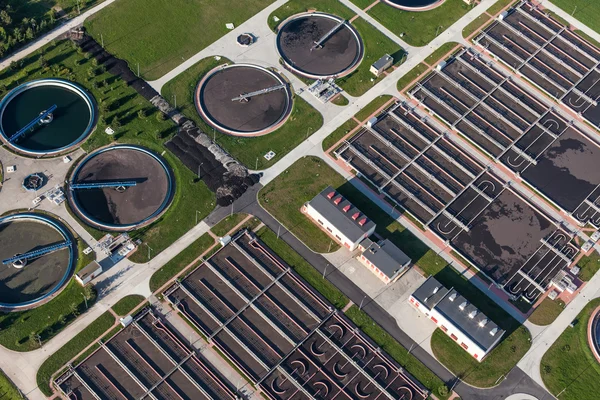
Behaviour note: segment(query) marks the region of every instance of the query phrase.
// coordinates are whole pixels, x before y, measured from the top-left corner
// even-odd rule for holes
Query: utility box
[[[372,73],[377,77],[379,77],[386,69],[390,68],[393,64],[393,58],[389,55],[387,54],[383,56],[373,64],[372,65],[370,69],[371,73]]]
[[[76,274],[76,279],[83,287],[96,277],[102,273],[102,267],[95,261],[93,261]]]

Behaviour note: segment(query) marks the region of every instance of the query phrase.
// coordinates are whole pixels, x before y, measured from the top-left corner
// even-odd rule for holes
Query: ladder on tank
[[[68,187],[72,190],[86,189],[107,188],[113,187],[114,188],[125,188],[134,186],[138,185],[136,181],[113,181],[109,182],[100,182],[78,183],[70,183]]]
[[[313,50],[322,48],[323,43],[327,40],[334,34],[344,25],[346,24],[346,20],[342,20],[328,32],[317,41],[315,41],[313,46],[311,47],[310,51],[314,51]]]
[[[9,138],[9,142],[12,143],[18,139],[23,136],[37,124],[39,123],[51,114],[57,109],[57,105],[52,105],[51,107],[44,111],[16,133]]]
[[[285,84],[281,84],[279,85],[278,85],[259,90],[248,93],[241,94],[240,96],[231,99],[231,101],[235,101],[246,102],[252,97],[269,93],[276,91],[281,90],[287,87],[287,85]]]
[[[73,243],[69,240],[65,241],[65,242],[48,246],[42,248],[22,254],[18,254],[10,258],[4,260],[1,262],[5,265],[16,262],[30,259],[39,257],[43,255],[49,254],[67,247],[68,247]]]

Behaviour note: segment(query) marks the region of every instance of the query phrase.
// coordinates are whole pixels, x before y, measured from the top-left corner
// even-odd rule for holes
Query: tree
[[[95,77],[97,75],[97,71],[96,68],[92,67],[90,67],[87,71],[88,76],[91,77]]]
[[[25,33],[25,38],[28,40],[30,40],[34,39],[35,35],[34,30],[30,27],[28,27]]]
[[[36,347],[41,347],[41,337],[36,332],[32,331],[29,336],[29,341],[33,343]]]
[[[137,114],[140,119],[145,119],[146,117],[146,113],[144,109],[140,109]]]
[[[164,121],[168,118],[167,117],[164,113],[159,111],[156,116],[157,120],[160,121]]]
[[[44,69],[48,67],[48,62],[46,58],[42,56],[39,60],[41,69]]]
[[[122,125],[121,120],[120,122],[119,118],[115,117],[112,122],[111,127],[112,125],[113,129],[118,130]]]
[[[0,12],[0,20],[4,26],[8,26],[11,25],[12,21],[12,19],[7,10],[3,10],[1,11]]]
[[[75,303],[71,303],[69,307],[70,313],[75,317],[77,317],[79,314],[79,309],[77,304]]]

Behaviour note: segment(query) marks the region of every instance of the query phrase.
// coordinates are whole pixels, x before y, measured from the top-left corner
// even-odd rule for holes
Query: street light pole
[[[327,269],[328,263],[327,263],[324,269],[323,274],[323,279],[325,279],[325,277]]]
[[[148,260],[150,260],[151,252],[152,249],[150,247],[147,243],[144,244],[147,246],[148,250]]]
[[[364,300],[368,297],[367,296],[366,294],[362,299],[359,306],[359,310],[361,310],[363,305]]]
[[[87,311],[88,307],[87,299],[84,293],[82,293],[82,297],[83,296],[86,308]]]

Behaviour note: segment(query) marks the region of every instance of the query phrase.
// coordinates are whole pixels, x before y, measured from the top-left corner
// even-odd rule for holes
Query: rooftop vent
[[[468,303],[465,300],[464,302],[460,304],[459,308],[461,311],[465,310],[466,307]]]
[[[328,199],[332,199],[335,195],[335,191],[331,191],[333,192],[330,192],[327,196]]]
[[[344,212],[348,212],[350,210],[351,206],[349,203],[348,205],[344,206],[343,209]]]
[[[355,220],[361,215],[359,214],[361,213],[357,212],[352,215],[352,219]]]
[[[435,294],[439,291],[439,287],[436,287],[434,288],[432,293]]]
[[[338,197],[334,200],[334,204],[337,205],[339,205],[343,198],[344,197],[340,196]]]
[[[469,318],[473,319],[478,313],[478,311],[476,310],[472,310],[468,315]]]
[[[483,327],[488,323],[488,319],[486,318],[485,318],[480,321],[479,321],[478,325],[481,327]]]
[[[449,296],[449,301],[453,302],[456,299],[457,295],[455,292],[453,293]]]
[[[497,334],[498,330],[498,328],[494,328],[490,331],[490,335],[493,336],[495,336]]]
[[[367,219],[366,218],[362,218],[358,223],[360,226],[364,226],[364,225],[367,221]]]

